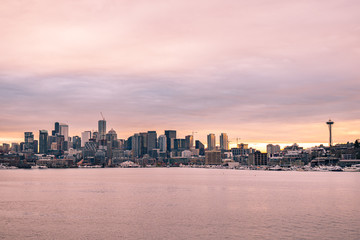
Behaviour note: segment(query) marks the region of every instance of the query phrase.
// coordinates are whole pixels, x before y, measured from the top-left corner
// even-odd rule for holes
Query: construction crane
[[[105,121],[105,119],[101,111],[100,113],[101,115],[104,121]]]

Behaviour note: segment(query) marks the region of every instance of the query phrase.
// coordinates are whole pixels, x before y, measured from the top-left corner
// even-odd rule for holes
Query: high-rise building
[[[185,148],[188,149],[193,149],[194,145],[194,142],[193,135],[189,135],[185,136]]]
[[[106,138],[106,120],[99,120],[98,123],[98,141],[105,140]]]
[[[78,136],[74,136],[72,139],[72,145],[73,149],[80,149],[81,147],[81,138]]]
[[[38,140],[34,140],[33,145],[33,153],[38,153]]]
[[[46,154],[48,150],[48,131],[46,130],[39,130],[39,153],[42,154]]]
[[[141,155],[142,145],[141,147],[142,142],[142,138],[140,134],[136,133],[136,135],[135,133],[132,139],[132,149],[133,155],[135,158],[139,158]]]
[[[82,131],[81,138],[81,147],[85,147],[85,143],[88,142],[89,142],[89,140],[91,137],[91,131],[84,131],[83,133]]]
[[[171,152],[172,149],[174,149],[174,139],[176,139],[176,130],[165,130],[165,134],[167,142],[167,151],[170,152]]]
[[[158,139],[158,147],[160,150],[160,152],[166,152],[167,150],[167,142],[166,135],[160,135]]]
[[[32,132],[25,132],[24,135],[24,143],[23,148],[22,150],[26,152],[34,152],[34,136]]]
[[[52,132],[52,136],[57,136],[55,135],[60,134],[60,127],[59,122],[55,122],[54,130]]]
[[[212,150],[216,149],[216,141],[215,134],[211,133],[207,136],[207,148],[208,150]]]
[[[195,148],[198,149],[199,149],[199,155],[203,156],[204,154],[205,156],[205,148],[203,143],[202,143],[198,140],[196,140],[195,143]]]
[[[106,134],[106,138],[108,149],[109,150],[115,148],[115,147],[117,144],[117,134],[115,130],[113,129],[112,129]]]
[[[142,132],[144,133],[140,133],[141,139],[141,154],[139,155],[143,156],[143,155],[148,153],[148,144],[147,146],[148,140],[148,133],[146,132]]]
[[[229,146],[228,135],[225,133],[221,133],[220,138],[220,149],[225,150],[229,150]]]
[[[60,135],[64,136],[64,141],[69,141],[69,126],[66,124],[62,123],[59,125],[60,131]]]
[[[148,153],[149,153],[154,149],[156,149],[157,145],[157,135],[156,131],[148,131],[147,134],[147,145]]]

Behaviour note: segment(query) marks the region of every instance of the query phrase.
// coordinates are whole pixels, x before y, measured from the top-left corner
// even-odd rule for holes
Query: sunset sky
[[[236,139],[259,146],[265,143],[328,143],[328,130],[325,123],[330,117],[334,122],[334,143],[352,141],[360,137],[360,2],[356,0],[305,0],[301,1],[279,0],[236,0],[159,1],[43,0],[2,0],[0,7],[0,142],[22,142],[24,131],[33,131],[37,137],[39,129],[52,130],[55,121],[69,123],[70,136],[79,135],[82,131],[96,129],[102,111],[107,121],[107,129],[114,128],[120,138],[126,138],[137,132],[157,130],[160,135],[166,129],[176,129],[181,138],[196,130],[195,138],[206,143],[206,135],[211,132],[218,136],[225,131],[234,145]]]

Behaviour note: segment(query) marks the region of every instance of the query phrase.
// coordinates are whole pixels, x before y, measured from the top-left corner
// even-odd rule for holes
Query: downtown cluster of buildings
[[[122,164],[131,162],[139,166],[178,166],[182,164],[187,165],[225,165],[229,166],[246,165],[256,166],[273,165],[289,166],[294,165],[301,165],[312,163],[333,164],[342,159],[357,159],[357,152],[350,149],[356,149],[356,144],[350,143],[334,146],[333,148],[322,146],[304,149],[295,144],[281,150],[279,145],[267,144],[267,153],[262,153],[243,143],[237,144],[237,147],[230,149],[228,135],[222,132],[219,138],[220,145],[216,145],[216,135],[211,133],[207,135],[207,147],[199,140],[194,140],[194,135],[188,135],[183,138],[178,138],[176,130],[166,130],[160,135],[155,131],[151,131],[136,133],[126,139],[119,139],[114,129],[107,130],[106,119],[98,120],[98,131],[83,131],[80,136],[69,137],[69,125],[56,122],[52,131],[40,130],[38,141],[34,137],[33,132],[24,132],[24,142],[8,144],[4,143],[0,149],[0,163],[17,166],[27,166],[36,164],[51,167],[104,166],[118,166]]]

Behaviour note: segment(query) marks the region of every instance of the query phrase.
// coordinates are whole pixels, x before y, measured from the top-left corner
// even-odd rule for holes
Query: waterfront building
[[[280,153],[280,146],[278,145],[268,144],[266,148],[267,150],[268,157],[273,157],[275,155]]]
[[[267,153],[262,153],[259,151],[254,152],[256,153],[250,153],[248,159],[248,165],[258,166],[259,165],[267,165],[268,163],[268,158]]]
[[[225,150],[229,150],[229,146],[228,135],[225,133],[221,133],[220,138],[220,149]]]
[[[211,150],[212,151],[207,150],[206,152],[205,150],[205,164],[208,165],[221,165],[222,163],[221,155],[221,151]]]
[[[42,154],[46,154],[48,150],[48,131],[46,130],[39,130],[39,153]]]
[[[212,150],[216,149],[216,141],[215,134],[211,133],[207,136],[207,148],[208,150]]]

